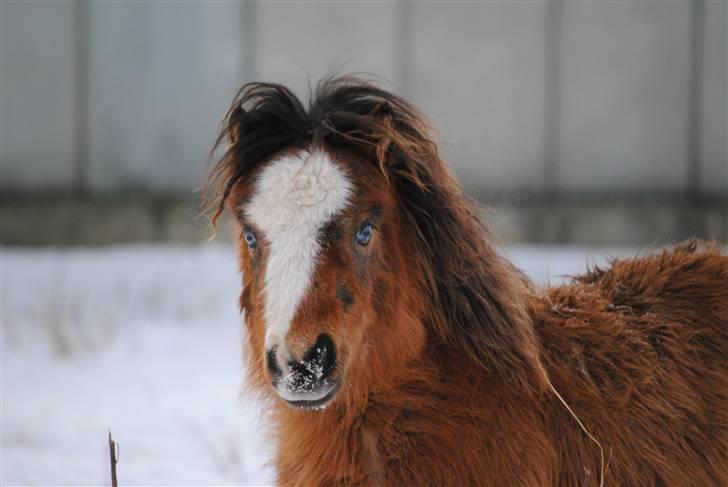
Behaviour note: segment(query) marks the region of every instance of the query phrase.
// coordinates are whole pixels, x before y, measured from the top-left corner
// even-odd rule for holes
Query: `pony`
[[[607,269],[595,268],[563,285],[538,289],[502,255],[478,215],[477,204],[466,195],[438,153],[431,126],[422,113],[404,99],[357,77],[332,77],[319,82],[306,105],[286,87],[271,83],[248,83],[240,89],[224,121],[212,154],[221,154],[208,173],[207,191],[213,224],[224,211],[233,216],[242,278],[241,309],[244,313],[248,385],[264,398],[276,443],[275,470],[280,485],[463,485],[524,486],[573,485],[728,485],[728,387],[725,364],[728,351],[728,258],[716,244],[691,241],[660,254],[613,261]]]

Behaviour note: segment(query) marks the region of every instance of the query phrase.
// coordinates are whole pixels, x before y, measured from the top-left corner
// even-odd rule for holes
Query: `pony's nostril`
[[[334,342],[328,334],[321,334],[317,339],[315,344],[308,350],[304,356],[303,365],[307,369],[310,374],[314,375],[316,380],[321,380],[327,378],[336,365],[336,354]]]
[[[310,347],[304,355],[301,361],[293,360],[287,360],[276,353],[275,347],[267,354],[268,367],[273,377],[275,387],[281,386],[290,393],[301,394],[311,394],[321,390],[325,392],[327,387],[335,385],[328,379],[336,365],[336,353],[334,343],[330,336],[322,334],[317,339],[314,345]]]
[[[282,373],[280,366],[277,359],[277,346],[275,346],[268,350],[266,358],[267,363],[267,367],[269,371],[274,378],[279,377]]]

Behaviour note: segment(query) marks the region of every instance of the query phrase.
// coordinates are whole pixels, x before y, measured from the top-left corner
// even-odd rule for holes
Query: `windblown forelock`
[[[266,333],[266,348],[284,340],[295,314],[309,287],[321,248],[320,239],[321,230],[347,206],[352,190],[352,183],[337,164],[323,151],[317,150],[312,152],[302,151],[277,158],[267,164],[256,180],[254,194],[244,211],[248,219],[264,236],[267,242],[264,286]]]

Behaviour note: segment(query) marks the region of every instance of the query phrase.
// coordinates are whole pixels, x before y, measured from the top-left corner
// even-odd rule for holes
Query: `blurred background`
[[[208,235],[204,219],[195,220],[198,188],[217,128],[237,88],[248,80],[284,82],[305,97],[307,86],[330,72],[364,72],[381,78],[384,85],[420,106],[439,130],[443,152],[471,192],[495,211],[493,223],[505,241],[637,245],[674,242],[692,235],[726,240],[728,169],[726,150],[726,1],[695,1],[491,2],[469,3],[359,2],[272,2],[2,2],[2,244],[90,244],[126,241],[203,241]]]
[[[728,241],[728,81],[728,6],[725,0],[416,2],[93,2],[0,1],[0,252],[2,340],[2,484],[104,483],[108,478],[105,436],[109,427],[121,444],[120,479],[129,483],[270,483],[269,443],[256,402],[240,388],[243,374],[239,349],[241,328],[235,302],[241,285],[228,232],[223,229],[212,244],[206,220],[199,217],[199,188],[218,125],[241,83],[254,80],[282,82],[304,97],[310,84],[330,73],[362,73],[420,106],[439,130],[440,147],[467,189],[483,203],[485,216],[510,257],[539,283],[555,283],[609,257],[647,251],[693,236]]]

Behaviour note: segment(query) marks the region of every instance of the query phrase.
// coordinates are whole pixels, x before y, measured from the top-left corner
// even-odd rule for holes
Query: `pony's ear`
[[[246,118],[247,112],[243,107],[238,104],[234,104],[230,109],[228,114],[226,117],[226,123],[223,130],[220,135],[224,137],[226,136],[230,145],[233,146],[239,141],[244,130],[244,126]],[[218,139],[218,145],[220,142]]]
[[[381,171],[385,178],[389,181],[388,172],[387,167],[391,157],[390,150],[393,142],[394,126],[392,109],[388,102],[384,101],[376,106],[374,110],[371,112],[371,116],[379,119],[382,127],[381,134],[375,145],[375,151],[377,162]]]
[[[370,114],[378,120],[375,135],[375,153],[380,169],[388,181],[399,179],[406,179],[418,186],[423,191],[428,191],[427,184],[427,173],[437,165],[442,165],[439,158],[437,146],[432,137],[432,130],[423,114],[404,100],[394,97],[378,104]]]
[[[217,138],[208,156],[208,160],[212,160],[218,152],[223,151],[217,162],[209,170],[205,181],[204,192],[204,202],[206,206],[205,210],[210,216],[210,220],[214,231],[217,220],[223,211],[225,203],[232,189],[239,178],[238,174],[241,172],[241,167],[244,163],[243,148],[240,143],[242,136],[245,132],[245,123],[247,112],[238,101],[237,97],[229,109],[220,127]]]

